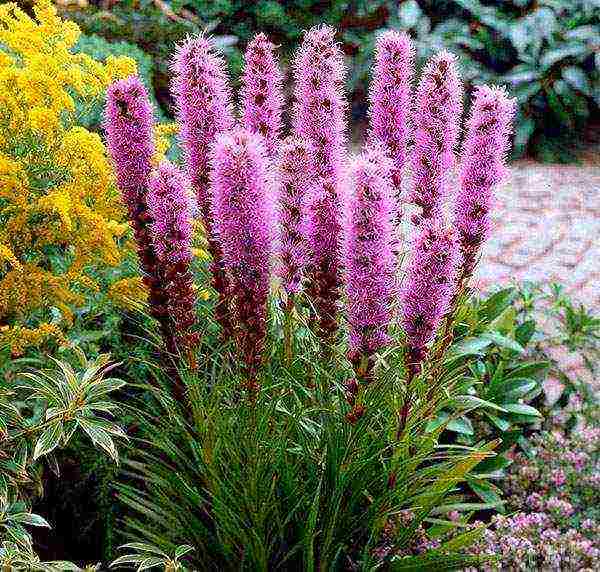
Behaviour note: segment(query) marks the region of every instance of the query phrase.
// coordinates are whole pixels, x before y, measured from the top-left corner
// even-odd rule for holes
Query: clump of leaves
[[[88,436],[97,450],[104,450],[116,463],[119,459],[114,439],[125,439],[126,435],[113,418],[119,411],[119,407],[110,401],[109,394],[120,389],[125,382],[106,376],[113,367],[105,354],[91,361],[76,350],[80,362],[77,370],[65,361],[53,360],[54,369],[22,372],[10,385],[0,384],[0,485],[0,531],[5,542],[0,552],[0,563],[10,565],[25,558],[40,569],[79,569],[75,568],[42,568],[31,546],[31,537],[25,526],[50,527],[46,520],[30,511],[29,504],[32,497],[43,495],[42,477],[45,465],[59,475],[59,469],[54,453],[57,449],[67,446],[77,431]],[[59,566],[55,562],[47,566]]]
[[[460,12],[436,26],[431,25],[430,14],[422,11],[415,0],[403,3],[399,10],[399,26],[412,31],[418,36],[418,48],[421,56],[443,46],[459,54],[466,75],[472,83],[491,82],[507,85],[519,104],[514,146],[515,157],[531,152],[543,160],[568,162],[574,159],[572,150],[592,114],[596,113],[600,104],[600,58],[599,54],[600,18],[597,1],[589,0],[541,0],[537,2],[507,1],[490,3],[477,0],[452,0]]]

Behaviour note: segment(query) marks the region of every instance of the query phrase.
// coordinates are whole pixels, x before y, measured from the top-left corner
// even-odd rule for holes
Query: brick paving
[[[590,153],[579,165],[547,165],[529,161],[520,161],[512,164],[510,180],[498,191],[492,235],[486,246],[473,284],[485,289],[494,283],[505,283],[511,280],[557,281],[564,285],[567,293],[575,300],[595,309],[600,309],[600,160],[597,154]]]

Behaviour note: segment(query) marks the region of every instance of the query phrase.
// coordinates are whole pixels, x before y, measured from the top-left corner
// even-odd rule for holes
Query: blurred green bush
[[[459,54],[468,88],[486,82],[507,85],[520,103],[514,150],[515,157],[529,153],[549,162],[574,160],[573,151],[591,117],[598,116],[600,101],[600,0],[356,0],[260,0],[253,2],[238,0],[174,0],[162,3],[162,11],[150,0],[123,0],[109,10],[92,8],[67,12],[67,16],[76,20],[86,33],[95,33],[112,40],[125,40],[136,44],[153,58],[156,74],[154,85],[158,100],[166,109],[170,103],[168,92],[168,63],[174,44],[189,34],[204,30],[213,34],[226,50],[232,75],[238,77],[243,60],[240,50],[257,31],[263,31],[280,45],[285,63],[301,39],[303,30],[320,23],[329,23],[338,29],[344,50],[351,60],[350,81],[354,120],[365,118],[367,89],[375,35],[381,28],[407,29],[415,39],[420,61],[443,47]]]
[[[159,122],[164,119],[164,113],[155,98],[153,82],[154,64],[152,58],[134,44],[125,41],[111,42],[100,36],[94,34],[90,35],[82,34],[75,46],[73,51],[77,53],[81,52],[89,55],[98,61],[104,62],[108,56],[128,56],[136,61],[138,72],[143,82],[151,95],[156,113],[156,118]],[[80,124],[91,130],[100,131],[104,110],[104,99],[94,101],[92,107],[84,107],[79,103],[78,114],[81,119]]]

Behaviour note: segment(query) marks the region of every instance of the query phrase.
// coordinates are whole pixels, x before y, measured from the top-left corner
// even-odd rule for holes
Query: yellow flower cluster
[[[92,104],[112,81],[136,73],[135,62],[129,58],[109,57],[104,65],[84,54],[71,51],[81,32],[73,22],[60,20],[51,0],[35,0],[33,19],[11,2],[0,5],[0,347],[8,345],[15,354],[61,335],[61,329],[72,319],[72,307],[82,304],[84,292],[99,288],[89,275],[90,268],[120,263],[122,254],[117,241],[128,230],[104,146],[98,135],[78,126],[76,104],[81,108]]]

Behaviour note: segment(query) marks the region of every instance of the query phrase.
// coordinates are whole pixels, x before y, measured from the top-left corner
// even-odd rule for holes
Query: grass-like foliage
[[[494,443],[479,443],[475,446],[442,445],[439,437],[449,421],[428,429],[428,422],[457,397],[466,359],[450,355],[444,364],[432,365],[414,379],[407,394],[402,346],[396,344],[380,357],[372,380],[362,394],[363,416],[352,423],[346,381],[353,371],[337,345],[323,346],[299,320],[296,331],[298,343],[293,363],[287,367],[279,325],[280,311],[275,311],[269,341],[269,358],[260,378],[261,388],[252,402],[240,388],[239,370],[228,359],[228,351],[217,347],[195,373],[179,372],[187,387],[189,406],[183,407],[171,398],[167,389],[153,390],[156,400],[151,413],[140,415],[139,437],[126,464],[128,479],[119,486],[119,498],[132,509],[124,524],[129,536],[156,546],[171,554],[181,543],[195,546],[187,558],[192,570],[372,570],[455,569],[470,561],[458,553],[478,536],[479,530],[458,531],[444,514],[461,506],[467,511],[478,507],[464,502],[464,479],[481,460],[493,456]],[[407,401],[412,405],[405,427],[401,427],[399,413]]]

